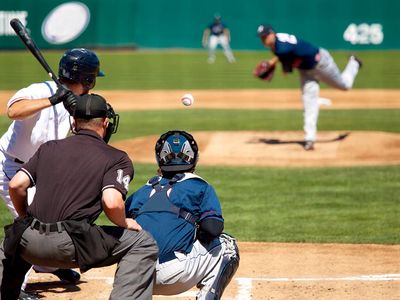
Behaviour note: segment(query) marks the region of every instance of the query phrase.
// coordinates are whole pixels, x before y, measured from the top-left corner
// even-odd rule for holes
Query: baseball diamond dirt
[[[225,293],[223,299],[249,300],[254,299],[334,299],[400,299],[400,245],[357,245],[343,244],[261,243],[239,242],[241,253],[241,263],[237,273]],[[317,150],[311,153],[301,149],[302,131],[269,132],[247,131],[239,134],[235,132],[194,132],[201,151],[201,163],[220,165],[228,161],[243,165],[243,161],[250,166],[254,164],[268,166],[330,166],[377,165],[400,164],[400,134],[383,132],[347,131],[318,132]],[[116,111],[129,110],[215,108],[282,109],[301,109],[300,92],[295,90],[252,90],[218,91],[193,90],[189,91],[95,91],[109,99]],[[107,299],[111,288],[115,266],[106,268],[91,270],[83,274],[81,282],[76,286],[59,284],[52,275],[32,273],[28,287],[46,299]],[[344,93],[332,90],[321,90],[321,96],[332,100],[332,105],[321,109],[390,108],[400,108],[400,90],[355,90]],[[154,163],[153,148],[156,136],[152,136],[123,141],[111,143],[128,152],[136,162]],[[241,151],[240,155],[233,150],[227,154],[231,159],[219,156],[215,139],[229,141],[233,138],[240,144]],[[195,107],[185,108],[179,100],[182,94],[191,92],[196,99]],[[177,296],[169,297],[155,296],[154,299],[195,299],[194,290]],[[8,99],[12,92],[0,92],[0,99]]]

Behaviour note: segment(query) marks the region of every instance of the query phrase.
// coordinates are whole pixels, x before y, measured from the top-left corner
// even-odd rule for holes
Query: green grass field
[[[260,60],[270,58],[271,54],[267,51],[245,51],[234,53],[237,57],[237,63],[229,64],[220,52],[215,64],[210,65],[206,63],[206,53],[202,51],[185,51],[154,51],[150,52],[140,51],[123,51],[119,52],[103,51],[97,52],[101,60],[101,69],[106,73],[106,77],[98,80],[98,89],[212,89],[225,88],[229,89],[258,88],[298,88],[299,84],[298,74],[292,74],[285,77],[280,72],[276,72],[274,80],[268,84],[259,80],[255,80],[252,74],[253,69]],[[400,87],[400,51],[364,51],[355,53],[363,59],[363,68],[356,81],[354,88],[381,88],[396,89]],[[12,52],[0,52],[0,65],[5,72],[0,73],[0,90],[14,90],[31,83],[47,79],[47,75],[28,51],[14,51]],[[56,71],[59,59],[63,52],[57,51],[43,53],[52,68]],[[331,52],[340,69],[344,68],[350,52],[346,51]]]
[[[236,236],[242,241],[308,242],[369,243],[400,244],[400,166],[337,168],[294,168],[202,167],[200,158],[198,173],[214,185],[221,200],[226,223],[226,231]],[[251,72],[254,65],[261,59],[269,56],[269,52],[240,52],[236,54],[239,63],[230,66],[220,54],[215,65],[207,65],[205,52],[107,52],[98,52],[107,77],[98,80],[98,89],[169,89],[264,88],[298,88],[298,77],[296,73],[285,78],[277,72],[274,82],[268,86],[252,77]],[[178,128],[190,131],[205,130],[302,130],[302,111],[292,110],[221,110],[199,109],[194,108],[189,110],[170,111],[122,112],[119,131],[113,140],[121,140],[140,136],[157,135],[169,129]],[[364,130],[400,132],[400,110],[393,109],[359,110],[321,110],[318,130],[334,130],[349,131]],[[396,89],[400,87],[400,52],[359,52],[365,63],[354,88],[383,88]],[[0,90],[15,90],[30,83],[46,79],[45,74],[30,55],[24,52],[0,52],[0,65],[8,70],[0,74]],[[144,183],[156,171],[156,165],[136,164],[136,176],[129,187],[131,193]],[[3,202],[0,206],[0,222],[2,226],[11,220]],[[61,52],[45,52],[54,70]],[[344,66],[348,52],[334,52],[340,69]],[[0,130],[4,133],[10,121],[3,115],[0,119]],[[23,72],[12,67],[16,61],[23,66]],[[101,216],[100,223],[107,223],[105,217]]]

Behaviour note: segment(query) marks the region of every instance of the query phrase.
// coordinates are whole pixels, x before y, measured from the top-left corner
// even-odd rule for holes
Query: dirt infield
[[[192,90],[188,91],[176,90],[136,91],[96,91],[93,92],[103,95],[113,106],[118,111],[128,110],[175,109],[208,108],[251,109],[302,109],[301,96],[300,91],[296,89],[280,89],[276,90],[254,89],[249,90]],[[328,107],[322,107],[327,109],[382,108],[400,108],[400,90],[368,90],[364,89],[345,92],[328,89],[326,90],[321,90],[321,97],[327,98],[332,100],[332,105]],[[195,98],[195,102],[193,106],[188,108],[183,106],[179,100],[181,96],[188,92],[192,93]],[[2,109],[0,113],[4,113],[7,101],[12,96],[15,91],[0,91],[0,105]]]
[[[223,299],[247,300],[278,299],[400,299],[400,245],[298,244],[270,243],[254,243],[242,242],[238,244],[241,252],[241,263],[238,271],[227,290]],[[376,165],[400,164],[400,135],[382,132],[319,132],[315,152],[305,152],[301,147],[302,131],[280,132],[202,132],[193,132],[199,143],[201,164],[221,165],[232,164],[282,167]],[[299,90],[269,90],[203,91],[96,91],[106,97],[117,111],[127,110],[218,108],[269,109],[302,109]],[[107,299],[111,289],[115,266],[93,270],[82,275],[82,281],[76,286],[60,284],[53,275],[32,273],[28,288],[46,299]],[[321,109],[384,108],[400,108],[400,90],[355,90],[348,92],[340,92],[332,90],[321,90],[321,96],[332,100],[332,106],[322,106]],[[134,162],[154,163],[153,148],[157,136],[150,136],[127,141],[121,141],[112,144],[130,153]],[[195,96],[195,106],[185,108],[179,101],[180,96],[188,92]],[[155,296],[154,299],[195,299],[193,290],[178,296],[170,297]],[[219,145],[229,143],[234,140],[241,147],[226,147],[233,150],[222,157]],[[0,92],[0,105],[5,106],[5,102],[13,92]]]
[[[303,151],[303,133],[298,131],[268,132],[240,131],[242,132],[191,132],[199,143],[200,155],[199,161],[202,165],[249,166],[302,167],[347,166],[387,165],[400,163],[400,134],[380,132],[319,132],[315,151]],[[149,136],[128,140],[111,143],[116,147],[127,152],[134,162],[149,163],[154,164],[154,146],[159,136]]]
[[[241,242],[239,246],[241,253],[241,261],[239,269],[224,295],[223,299],[228,300],[300,299],[311,300],[330,299],[328,300],[358,299],[400,299],[400,246],[329,244],[295,244],[273,243],[255,243]],[[76,300],[99,299],[107,299],[112,287],[113,277],[115,266],[91,270],[83,274],[81,282],[76,286],[67,284],[63,285],[59,283],[53,275],[41,274],[31,274],[30,279],[29,290],[34,291],[47,299],[72,299]],[[155,296],[154,299],[173,300],[195,299],[195,289],[172,297]]]

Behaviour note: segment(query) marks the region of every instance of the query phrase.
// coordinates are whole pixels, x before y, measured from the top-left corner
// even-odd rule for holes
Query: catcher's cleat
[[[314,142],[312,141],[306,141],[304,145],[304,150],[309,151],[315,150],[314,149]]]
[[[57,276],[60,280],[69,282],[75,284],[80,280],[80,274],[77,272],[71,269],[59,269],[51,273]]]
[[[348,58],[351,59],[355,60],[359,65],[359,67],[361,70],[363,63],[361,60],[361,59],[354,55],[352,55]]]

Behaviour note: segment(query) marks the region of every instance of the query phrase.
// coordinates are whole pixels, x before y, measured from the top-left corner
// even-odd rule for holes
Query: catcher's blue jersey
[[[303,69],[304,70],[313,69],[318,62],[317,59],[317,55],[320,49],[307,42],[296,37],[296,36],[285,33],[277,33],[276,37],[274,53],[279,59],[283,67],[284,71],[291,72],[293,68]]]
[[[158,212],[152,211],[140,214],[136,217],[136,221],[141,225],[143,229],[151,233],[158,244],[160,260],[167,255],[176,251],[187,253],[191,251],[196,232],[196,227],[184,219],[169,211]],[[217,218],[223,221],[219,200],[215,192],[214,188],[200,177],[191,173],[185,173],[185,177],[173,184],[169,196],[169,200],[176,206],[192,214],[198,222],[208,217]],[[149,182],[133,194],[126,200],[126,213],[127,217],[136,215],[141,207],[147,202],[154,191],[152,186]],[[159,177],[159,182],[162,186],[168,183],[167,179]],[[169,201],[166,197],[165,201]]]

